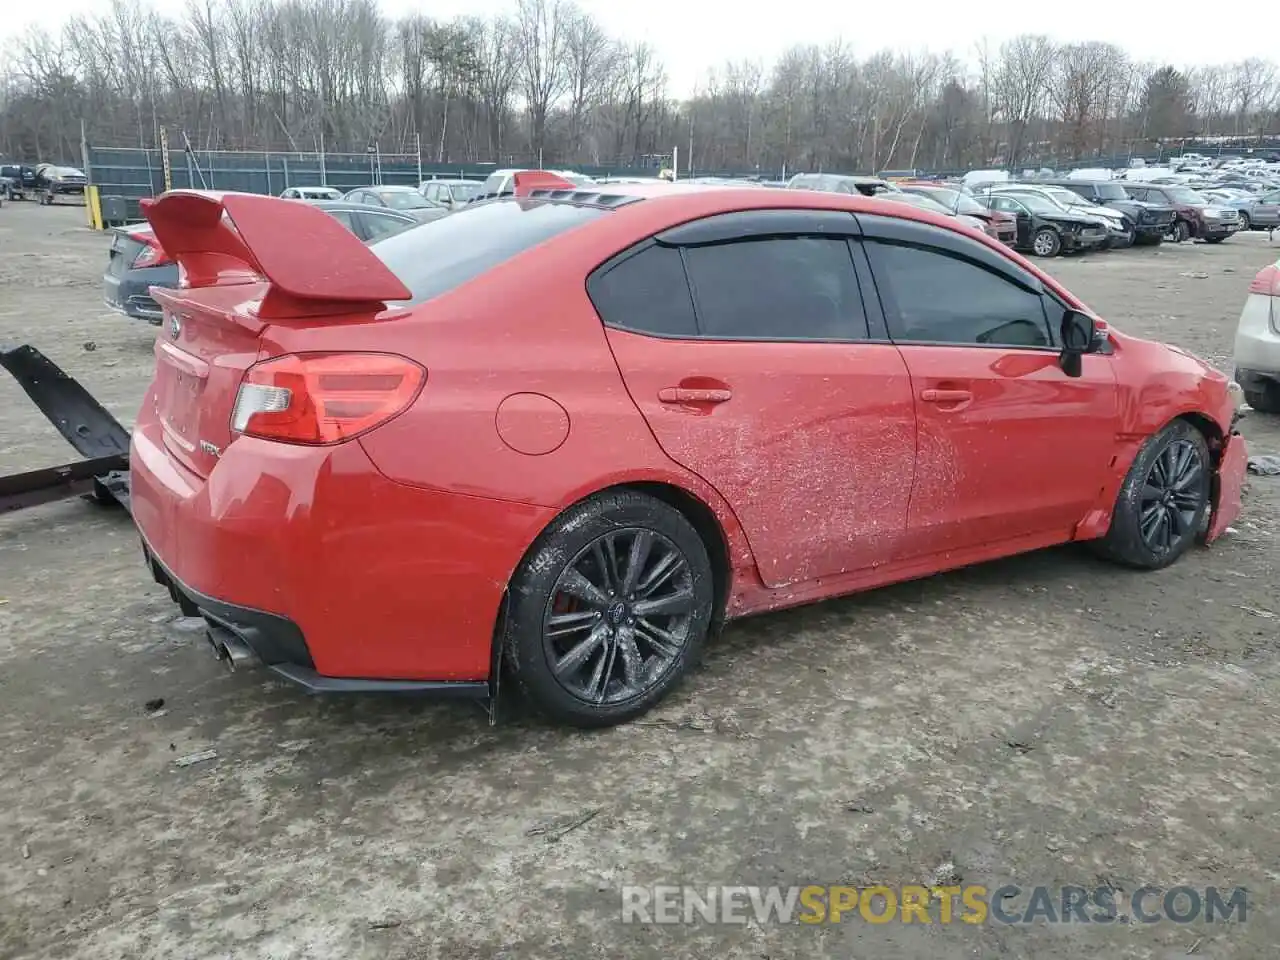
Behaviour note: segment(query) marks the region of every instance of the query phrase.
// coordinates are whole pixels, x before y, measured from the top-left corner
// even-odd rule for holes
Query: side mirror
[[[1094,318],[1078,310],[1067,309],[1064,313],[1060,328],[1060,334],[1062,349],[1060,356],[1060,366],[1068,377],[1079,377],[1082,373],[1082,358],[1084,354],[1095,352],[1098,346],[1097,341],[1098,326]]]

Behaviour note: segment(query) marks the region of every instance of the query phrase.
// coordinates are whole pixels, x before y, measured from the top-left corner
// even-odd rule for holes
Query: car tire
[[[1138,569],[1157,570],[1172,564],[1195,542],[1203,527],[1210,505],[1212,464],[1205,436],[1189,422],[1180,419],[1172,422],[1146,441],[1128,472],[1118,494],[1109,530],[1101,540],[1094,542],[1095,550],[1112,561]]]
[[[697,660],[711,626],[715,599],[714,576],[706,546],[692,524],[675,508],[646,494],[623,490],[594,496],[572,507],[554,521],[531,548],[511,580],[503,636],[503,653],[511,674],[527,700],[548,718],[577,727],[598,728],[620,724],[643,714],[670,693]]]
[[[1241,210],[1239,213],[1239,218],[1240,230],[1245,231],[1253,229],[1250,216],[1246,211]]]
[[[1061,239],[1057,231],[1050,228],[1044,227],[1037,231],[1032,238],[1032,250],[1037,256],[1049,258],[1057,256],[1061,251]]]
[[[1275,414],[1280,412],[1280,384],[1268,381],[1264,381],[1255,386],[1242,386],[1243,391],[1246,401],[1253,410],[1263,413]]]
[[[1137,235],[1136,228],[1127,229],[1125,236],[1118,246],[1119,249],[1128,249],[1135,245]]]
[[[1192,235],[1191,227],[1188,221],[1179,218],[1175,223],[1172,232],[1171,239],[1176,243],[1183,243],[1190,239]]]

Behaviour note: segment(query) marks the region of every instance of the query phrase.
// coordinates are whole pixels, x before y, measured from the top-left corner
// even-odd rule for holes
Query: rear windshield
[[[420,303],[448,292],[519,254],[557,235],[595,220],[607,212],[601,209],[554,202],[500,199],[469,206],[451,215],[377,242],[370,248],[411,289],[413,303]]]

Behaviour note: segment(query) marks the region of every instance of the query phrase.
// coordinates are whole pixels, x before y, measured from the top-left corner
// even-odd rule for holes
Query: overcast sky
[[[951,51],[972,62],[974,46],[985,36],[995,43],[1021,32],[1044,32],[1060,42],[1098,40],[1120,44],[1139,60],[1162,60],[1183,67],[1240,59],[1250,56],[1277,57],[1280,47],[1273,20],[1265,18],[1250,28],[1247,14],[1237,29],[1207,30],[1182,16],[1129,0],[1074,0],[1068,4],[1015,0],[980,0],[974,3],[930,0],[909,4],[866,4],[840,0],[804,0],[789,5],[748,0],[688,0],[642,3],[635,0],[578,0],[580,6],[595,16],[615,36],[632,41],[646,40],[658,50],[667,68],[672,96],[691,94],[709,68],[728,59],[758,58],[769,64],[787,47],[801,43],[826,43],[840,36],[862,57],[880,49]],[[109,6],[102,0],[57,0],[48,4],[22,0],[9,0],[0,19],[0,44],[7,45],[31,23],[57,24],[56,16],[105,11]],[[392,17],[415,10],[441,19],[463,14],[492,13],[514,6],[500,0],[382,0],[383,9]],[[168,15],[182,16],[188,0],[151,0],[153,7]]]

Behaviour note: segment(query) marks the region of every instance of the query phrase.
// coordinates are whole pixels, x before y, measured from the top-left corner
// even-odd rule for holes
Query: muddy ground
[[[1280,601],[1276,598],[1280,480],[1252,477],[1236,532],[1158,574],[1128,574],[1071,548],[1050,551],[733,625],[678,695],[642,723],[587,736],[520,718],[493,729],[477,706],[397,700],[316,700],[254,671],[228,674],[144,571],[127,518],[75,500],[0,518],[0,958],[208,958],[742,958],[1242,958],[1271,957],[1280,938],[1280,834],[1274,789],[1280,769]],[[1225,924],[870,925],[854,916],[838,926],[621,924],[622,884],[894,884],[956,880],[966,883],[1114,887],[1121,903],[1142,885],[1248,887],[1248,913]],[[153,329],[107,313],[99,295],[107,242],[82,227],[83,210],[7,203],[0,212],[0,341],[32,341],[78,378],[128,423],[149,375]],[[1197,244],[1052,261],[1050,268],[1124,331],[1166,339],[1225,365],[1248,281],[1280,248],[1252,234],[1212,247]],[[69,449],[7,378],[0,376],[0,473],[69,459]],[[1280,452],[1280,419],[1255,415],[1243,425],[1255,452]],[[179,768],[174,760],[209,748],[217,759]]]

